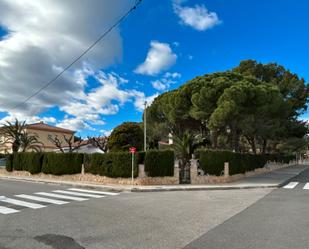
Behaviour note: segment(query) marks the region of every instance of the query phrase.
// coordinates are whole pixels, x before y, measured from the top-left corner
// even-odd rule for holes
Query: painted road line
[[[7,214],[16,213],[20,211],[18,210],[17,210],[10,208],[2,206],[0,206],[0,214]]]
[[[87,197],[94,198],[101,198],[106,196],[92,194],[82,193],[75,192],[71,191],[55,190],[56,191],[51,191],[57,193],[72,195],[75,196]]]
[[[98,191],[83,189],[74,188],[70,188],[69,190],[81,192],[90,193],[96,194],[109,195],[114,196],[119,195],[119,193],[115,193],[109,192]]]
[[[298,184],[300,182],[290,182],[290,183],[284,186],[283,188],[287,189],[291,189],[295,188]]]
[[[44,192],[38,192],[34,194],[41,195],[51,197],[59,198],[61,199],[65,199],[77,201],[85,201],[89,199],[83,198],[70,196],[57,194]]]
[[[304,187],[302,188],[305,189],[309,189],[309,183],[306,183]]]
[[[40,204],[28,202],[18,200],[10,198],[8,198],[4,196],[0,196],[0,202],[4,202],[12,204],[19,206],[22,206],[27,207],[33,209],[37,209],[47,207],[45,206]]]
[[[16,197],[28,199],[41,202],[49,203],[59,205],[61,205],[69,203],[69,202],[58,200],[56,200],[48,198],[41,197],[30,195],[20,194],[22,195],[15,195]]]

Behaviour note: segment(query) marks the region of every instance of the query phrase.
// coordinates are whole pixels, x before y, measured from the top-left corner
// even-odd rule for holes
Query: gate
[[[189,184],[191,183],[190,170],[190,164],[187,164],[185,167],[179,170],[179,183],[182,184]]]

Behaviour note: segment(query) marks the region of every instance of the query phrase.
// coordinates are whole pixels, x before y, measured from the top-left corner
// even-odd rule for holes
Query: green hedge
[[[141,151],[137,153],[138,155],[138,164],[144,164],[145,160],[146,151],[145,153],[145,151]]]
[[[132,157],[131,153],[125,152],[111,152],[105,154],[95,153],[90,156],[90,162],[85,165],[85,172],[109,177],[114,178],[120,177],[127,178],[131,177],[132,171]],[[136,155],[134,162],[134,177],[138,177],[138,169],[137,165],[138,159],[138,154],[134,154]]]
[[[161,176],[173,176],[174,174],[174,152],[170,150],[162,150],[164,151],[156,150],[150,150],[146,152],[145,159],[145,172],[146,172],[148,176],[152,177]]]
[[[201,150],[197,153],[199,156],[199,163],[200,167],[204,172],[206,174],[220,176],[224,169],[224,162],[229,162],[229,170],[230,175],[238,174],[253,170],[259,168],[264,167],[267,161],[265,156],[260,155],[244,154],[236,153],[228,151],[217,151],[207,150],[201,151]]]
[[[12,170],[13,172],[13,154],[8,154],[6,157],[6,170],[11,172]]]
[[[42,168],[43,157],[44,155],[43,153],[39,153],[31,152],[29,153],[26,152],[22,153],[15,153],[13,156],[13,169],[16,170],[21,170],[28,171],[32,174],[40,173]]]
[[[267,156],[266,154],[267,161],[277,162],[284,163],[289,163],[291,161],[296,160],[296,156],[295,155],[291,155],[275,154],[268,154]]]
[[[1,154],[0,152],[0,160],[2,158],[6,158],[7,155],[5,154]]]
[[[81,173],[81,170],[83,162],[83,154],[75,153],[44,153],[43,163],[42,168],[42,172],[46,174],[60,175],[69,174],[76,174]]]

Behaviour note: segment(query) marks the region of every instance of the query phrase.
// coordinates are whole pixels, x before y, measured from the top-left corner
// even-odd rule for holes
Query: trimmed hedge
[[[83,154],[77,153],[44,153],[44,155],[42,167],[42,172],[46,174],[60,175],[69,174],[76,174],[81,173],[81,170],[83,162]]]
[[[206,174],[220,176],[224,170],[224,162],[229,162],[229,170],[230,175],[238,174],[253,170],[257,168],[263,168],[267,161],[265,157],[261,155],[244,154],[236,153],[228,151],[217,151],[207,150],[201,151],[201,149],[198,153],[199,157],[199,163],[200,167],[204,172]]]
[[[85,172],[109,177],[114,178],[120,177],[127,178],[131,177],[132,167],[132,157],[131,153],[125,152],[111,152],[105,154],[95,153],[90,156],[90,163],[85,165]],[[136,156],[134,164],[134,177],[138,177],[138,169],[137,164],[138,160],[138,154],[135,154]]]
[[[145,160],[146,151],[145,153],[145,151],[141,151],[137,153],[138,155],[138,164],[144,164]]]
[[[161,176],[174,176],[174,151],[168,150],[162,150],[164,151],[156,150],[150,150],[146,152],[145,157],[145,172],[146,172],[148,176],[152,177]]]
[[[223,151],[203,150],[199,150],[194,154],[198,155],[200,168],[204,170],[205,174],[220,176],[224,169],[224,162],[229,162],[229,170],[230,175],[244,173],[248,171],[252,171],[258,168],[262,168],[268,161],[272,161],[284,163],[288,163],[293,160],[295,160],[295,156],[291,155],[260,155],[246,154],[236,153],[229,151]]]
[[[31,152],[29,153],[26,152],[22,153],[15,153],[13,156],[13,169],[18,171],[19,170],[23,170],[28,171],[32,174],[36,174],[41,172],[42,167],[42,163],[44,154],[43,153],[39,153]]]
[[[12,154],[8,154],[6,157],[6,170],[10,172],[13,171],[13,159],[14,155]]]

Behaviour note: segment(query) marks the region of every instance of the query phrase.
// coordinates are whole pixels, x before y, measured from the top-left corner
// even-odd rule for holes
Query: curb
[[[222,190],[252,189],[275,188],[279,188],[285,185],[292,179],[296,177],[309,168],[308,166],[307,166],[296,174],[292,176],[280,183],[270,184],[244,185],[240,186],[234,185],[236,186],[210,186],[198,187],[200,186],[192,187],[181,187],[181,185],[176,187],[167,187],[163,188],[158,186],[159,187],[147,188],[140,188],[136,187],[131,188],[130,186],[125,187],[121,187],[110,185],[92,184],[80,182],[62,181],[54,181],[46,179],[23,178],[19,177],[9,176],[0,175],[0,179],[16,181],[28,182],[46,184],[67,186],[84,187],[92,189],[98,188],[111,191],[118,192],[133,192],[137,193],[146,192],[163,192],[186,191],[199,191]],[[194,186],[193,184],[189,186]]]
[[[81,187],[86,187],[91,189],[95,189],[100,188],[106,190],[117,192],[130,192],[131,190],[132,189],[113,187],[115,186],[109,185],[90,184],[79,182],[70,182],[62,181],[64,182],[57,181],[53,181],[38,179],[31,179],[15,177],[7,176],[0,176],[0,179],[6,180],[17,181],[35,183],[45,184],[54,185],[66,186]]]

